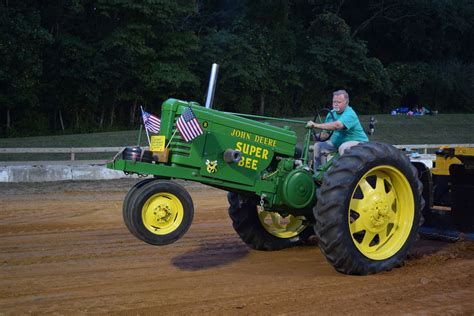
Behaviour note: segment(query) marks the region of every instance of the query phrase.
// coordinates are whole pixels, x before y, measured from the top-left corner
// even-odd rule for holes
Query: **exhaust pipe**
[[[242,154],[240,151],[232,149],[228,149],[224,152],[223,156],[223,160],[227,163],[238,163],[242,158]]]
[[[214,97],[215,87],[218,73],[219,65],[213,62],[210,78],[205,107],[208,108],[212,108],[213,101]]]

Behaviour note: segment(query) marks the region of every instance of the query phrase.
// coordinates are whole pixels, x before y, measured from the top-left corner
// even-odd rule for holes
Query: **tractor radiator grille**
[[[174,137],[173,137],[169,146],[172,155],[177,155],[187,157],[189,157],[191,148],[191,144],[184,141],[177,130],[174,128],[172,131],[172,136],[174,133]]]

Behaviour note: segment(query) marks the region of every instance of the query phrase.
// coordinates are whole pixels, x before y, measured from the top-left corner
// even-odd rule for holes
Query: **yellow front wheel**
[[[392,269],[402,264],[416,236],[424,203],[422,196],[422,183],[418,180],[415,168],[399,150],[388,144],[368,142],[353,147],[337,159],[324,177],[317,204],[313,211],[316,219],[315,228],[321,250],[328,260],[338,271],[349,274],[363,275]]]
[[[138,238],[148,243],[155,245],[164,245],[172,243],[181,238],[191,225],[194,213],[194,209],[192,200],[189,194],[183,187],[172,181],[161,181],[155,180],[146,183],[134,189],[134,192],[129,194],[127,203],[124,203],[124,219],[129,230]]]

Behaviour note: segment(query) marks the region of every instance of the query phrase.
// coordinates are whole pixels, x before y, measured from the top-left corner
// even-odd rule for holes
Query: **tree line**
[[[143,105],[147,111],[159,115],[162,102],[170,97],[204,103],[212,62],[220,64],[214,107],[221,110],[275,116],[296,116],[313,114],[316,108],[330,105],[331,91],[342,88],[348,90],[353,104],[359,113],[386,113],[394,107],[422,105],[441,112],[474,112],[474,2],[470,0],[347,1],[311,0],[82,0],[0,0],[0,137],[111,130],[136,127],[140,119],[139,106]]]

